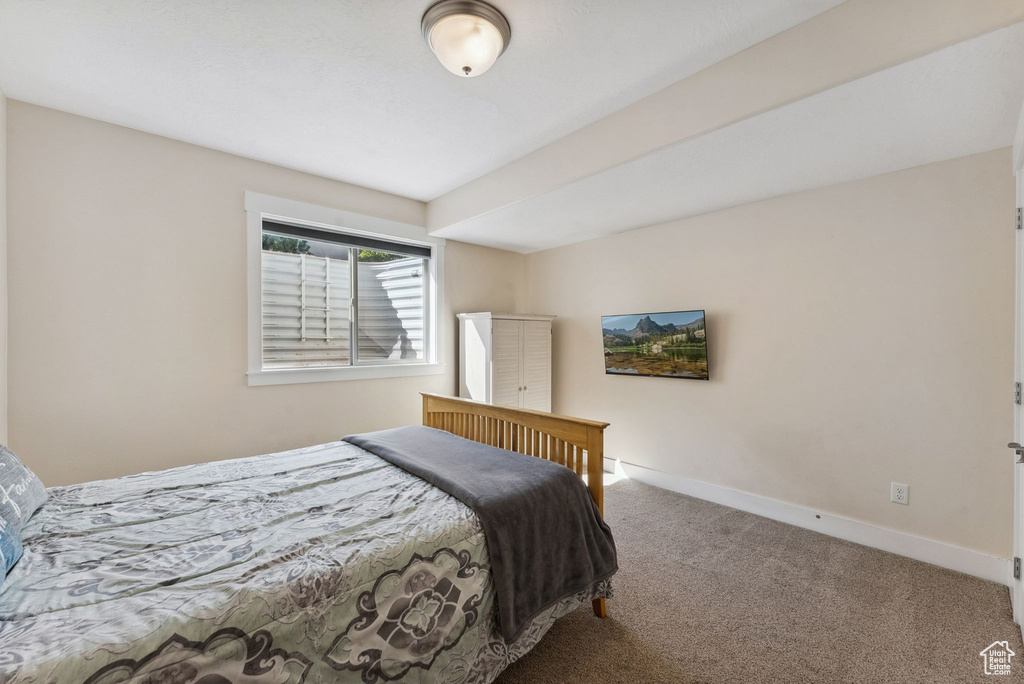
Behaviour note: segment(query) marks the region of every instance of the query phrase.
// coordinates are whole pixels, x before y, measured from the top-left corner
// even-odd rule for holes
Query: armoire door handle
[[[1017,456],[1017,464],[1024,463],[1024,446],[1016,442],[1012,442],[1007,445],[1009,448],[1014,450]]]

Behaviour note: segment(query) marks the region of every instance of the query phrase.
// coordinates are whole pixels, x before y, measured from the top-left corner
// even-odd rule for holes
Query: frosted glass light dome
[[[422,22],[423,33],[430,47],[444,67],[453,74],[464,77],[475,77],[487,71],[507,47],[510,37],[510,29],[506,20],[495,8],[478,0],[444,0],[430,8],[424,15]]]

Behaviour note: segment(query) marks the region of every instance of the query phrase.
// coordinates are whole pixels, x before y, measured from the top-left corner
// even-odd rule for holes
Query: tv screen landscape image
[[[603,339],[606,374],[617,374],[668,377],[709,380],[704,310],[609,316],[602,316]]]

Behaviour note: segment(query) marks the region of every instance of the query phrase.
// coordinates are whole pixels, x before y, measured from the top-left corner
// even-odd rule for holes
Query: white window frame
[[[248,386],[255,386],[379,378],[433,375],[445,373],[444,325],[440,325],[440,314],[444,309],[444,239],[427,235],[426,228],[326,207],[245,191],[248,312]],[[262,239],[264,219],[273,220],[346,234],[382,238],[396,242],[430,248],[424,317],[426,325],[425,356],[423,361],[396,361],[383,364],[361,363],[354,365],[275,369],[263,369],[262,302]]]

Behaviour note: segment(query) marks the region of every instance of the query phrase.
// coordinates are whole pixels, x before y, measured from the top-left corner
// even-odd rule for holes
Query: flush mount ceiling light
[[[475,77],[487,71],[508,46],[511,36],[510,24],[496,8],[480,0],[443,0],[429,8],[423,16],[421,26],[424,38],[443,66],[455,75],[466,77]]]

